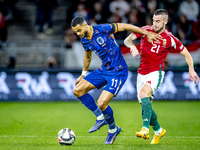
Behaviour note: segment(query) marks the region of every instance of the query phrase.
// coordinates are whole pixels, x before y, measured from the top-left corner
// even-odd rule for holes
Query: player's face
[[[165,30],[165,26],[167,22],[167,20],[164,20],[163,16],[161,15],[154,15],[153,18],[153,28],[155,32],[160,33]]]
[[[72,28],[77,35],[81,38],[82,38],[86,37],[88,33],[87,28],[87,24],[79,25],[79,24],[74,27],[72,27]]]

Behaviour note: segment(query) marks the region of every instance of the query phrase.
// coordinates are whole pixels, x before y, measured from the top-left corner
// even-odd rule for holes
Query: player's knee
[[[82,93],[80,89],[79,91],[76,87],[73,91],[73,94],[77,97],[81,97],[83,95],[83,91]]]
[[[140,92],[140,97],[141,99],[145,97],[148,97],[148,95],[145,90],[142,89]]]
[[[98,106],[100,110],[105,110],[107,106],[107,103],[106,103],[102,101],[98,101],[97,104],[98,102]]]

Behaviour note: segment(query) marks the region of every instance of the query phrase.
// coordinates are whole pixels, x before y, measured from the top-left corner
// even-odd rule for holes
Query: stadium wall
[[[14,71],[0,71],[0,101],[74,101],[78,100],[73,94],[74,85],[77,78],[81,73],[81,70],[75,71],[58,70],[54,69],[45,71],[41,69],[39,71],[38,69],[33,71],[28,70]],[[177,101],[182,100],[200,100],[200,83],[195,84],[190,80],[188,70],[180,70],[176,69],[171,71],[166,69],[166,72],[163,84],[160,87],[155,93],[154,98],[156,100],[173,100]],[[135,69],[129,72],[128,78],[122,89],[114,99],[115,100],[137,100],[136,91],[136,81],[137,73]],[[89,92],[94,98],[96,101],[104,88],[98,89],[100,90],[95,89]],[[200,70],[198,70],[198,74],[200,77]]]

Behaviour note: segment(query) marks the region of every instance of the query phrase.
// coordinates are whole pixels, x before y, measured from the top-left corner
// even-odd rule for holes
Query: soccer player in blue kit
[[[108,124],[109,130],[107,138],[104,144],[112,144],[119,133],[120,133],[121,129],[120,127],[115,125],[115,123],[113,115],[113,111],[109,105],[110,100],[117,94],[122,87],[126,80],[128,75],[128,68],[126,63],[124,59],[119,46],[113,35],[113,33],[124,31],[130,31],[139,33],[144,35],[148,38],[150,42],[160,39],[159,35],[152,32],[149,32],[142,29],[133,25],[121,23],[103,24],[91,26],[87,24],[83,17],[78,16],[73,19],[71,23],[72,28],[77,35],[81,38],[81,42],[84,48],[85,52],[83,63],[82,75],[78,78],[75,84],[75,88],[73,91],[74,95],[89,109],[92,111],[97,118],[95,125],[89,130],[89,134],[99,129],[104,125]],[[101,68],[93,71],[86,76],[87,71],[90,65],[92,57],[92,50],[96,53],[102,62]],[[98,106],[92,96],[88,93],[91,89],[104,87],[105,86],[97,102]]]

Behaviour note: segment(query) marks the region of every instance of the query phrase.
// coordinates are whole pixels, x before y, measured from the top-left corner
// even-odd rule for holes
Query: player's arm
[[[83,63],[83,70],[81,71],[87,71],[90,65],[90,63],[92,59],[92,52],[85,52]],[[85,74],[81,74],[84,75],[85,77]]]
[[[157,41],[158,43],[160,38],[160,40],[162,40],[162,36],[158,34],[151,32],[145,30],[133,25],[129,24],[121,23],[117,23],[118,28],[118,32],[125,31],[130,31],[134,32],[147,36],[149,42],[152,43],[153,43],[153,40]]]
[[[90,63],[92,59],[92,52],[85,52],[84,58],[83,61],[83,67],[81,76],[78,78],[75,84],[76,85],[84,78],[90,65]]]
[[[135,34],[131,33],[124,41],[124,43],[129,49],[130,47],[130,51],[133,57],[133,59],[136,55],[140,54],[139,53],[136,47],[133,43],[133,40],[134,42],[137,38]]]
[[[200,79],[194,70],[193,59],[192,57],[186,48],[184,48],[183,51],[179,52],[185,57],[187,63],[189,67],[189,75],[191,80],[194,80],[195,85],[198,81],[199,82]]]

